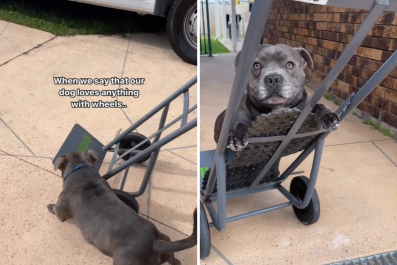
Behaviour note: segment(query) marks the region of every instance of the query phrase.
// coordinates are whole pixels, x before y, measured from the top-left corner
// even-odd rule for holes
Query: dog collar
[[[77,166],[73,169],[63,178],[63,182],[67,181],[66,180],[70,175],[72,173],[77,170],[82,169],[80,168],[90,167],[96,169],[94,166],[85,165],[83,166]]]

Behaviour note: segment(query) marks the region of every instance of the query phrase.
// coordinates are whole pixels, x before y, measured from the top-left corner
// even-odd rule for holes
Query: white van
[[[73,1],[124,10],[136,12],[140,14],[149,14],[159,16],[167,17],[167,35],[172,48],[179,57],[188,63],[193,64],[197,64],[197,0],[70,0]]]

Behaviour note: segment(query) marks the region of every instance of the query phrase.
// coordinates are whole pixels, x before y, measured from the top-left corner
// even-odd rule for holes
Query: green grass
[[[125,35],[126,33],[147,32],[156,32],[165,31],[165,18],[150,16],[140,16],[136,13],[113,9],[61,0],[37,0],[33,1],[15,0],[0,0],[0,19],[51,33],[58,36],[67,35],[84,35],[91,34],[110,35],[114,34]]]
[[[220,42],[219,41],[212,38],[211,39],[212,54],[219,54],[226,53],[230,53],[230,51]],[[201,37],[201,50],[204,51],[204,37]],[[208,38],[205,38],[206,50],[208,54]]]
[[[341,103],[338,101],[337,100],[333,100],[333,97],[329,94],[325,94],[324,97],[326,100],[331,101],[338,106],[341,106]]]
[[[394,139],[395,137],[396,136],[392,134],[390,130],[382,128],[379,124],[375,124],[370,120],[365,120],[363,123],[367,125],[371,126],[372,129],[380,131],[383,135],[390,137]]]

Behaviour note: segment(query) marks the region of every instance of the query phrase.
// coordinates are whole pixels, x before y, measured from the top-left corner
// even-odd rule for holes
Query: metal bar
[[[251,191],[248,190],[248,188],[244,189],[235,190],[226,192],[226,196],[227,200],[230,199],[244,196],[253,194],[254,193],[263,192],[263,191],[275,189],[276,187],[280,185],[281,181],[276,181],[278,182],[273,182],[265,184],[262,185],[257,187],[255,190]],[[217,194],[208,194],[208,198],[210,198],[212,202],[216,202],[218,201],[217,196]]]
[[[311,171],[309,184],[306,191],[305,196],[302,202],[296,205],[295,206],[300,209],[306,208],[308,204],[309,204],[311,199],[314,192],[316,181],[318,177],[318,174],[320,166],[324,143],[324,139],[319,139],[317,142]]]
[[[242,49],[233,84],[231,93],[229,99],[227,108],[218,143],[216,150],[216,154],[223,155],[225,151],[228,137],[234,125],[237,115],[239,107],[243,99],[244,93],[244,89],[248,82],[248,77],[249,73],[245,69],[250,69],[253,63],[256,51],[264,29],[273,0],[262,1],[256,1],[255,6],[252,11]],[[209,177],[206,190],[207,193],[211,193],[215,185],[216,179],[214,176],[213,171],[215,168],[215,160],[214,160]]]
[[[123,178],[120,186],[120,190],[123,190],[125,185],[126,180],[130,167],[127,167],[124,172]]]
[[[138,144],[131,148],[120,156],[121,157],[117,158],[116,162],[128,154],[133,153],[134,150],[138,148],[151,139],[164,131],[172,126],[179,121],[182,117],[182,115],[181,115],[169,123],[165,126],[164,126],[159,130],[155,133],[148,137],[144,140]],[[189,113],[190,113],[196,109],[197,105],[196,105],[189,109]]]
[[[291,203],[289,202],[287,203],[285,203],[277,205],[259,210],[254,211],[243,214],[242,214],[227,218],[227,223],[250,217],[275,210],[291,206]]]
[[[302,152],[288,168],[282,173],[278,179],[279,180],[283,180],[287,178],[307,157],[314,149],[317,143],[317,140],[315,140]]]
[[[130,195],[137,197],[141,196],[145,191],[147,187],[149,181],[154,167],[158,157],[160,151],[160,147],[153,152],[149,161],[149,163],[142,181],[139,190],[135,192],[131,192]]]
[[[103,150],[107,150],[113,146],[115,144],[124,138],[131,132],[137,128],[163,108],[169,103],[186,91],[197,82],[197,76],[196,76],[184,85],[170,96],[150,111],[144,116],[118,136],[109,143],[102,148]]]
[[[251,143],[260,143],[278,141],[282,141],[287,136],[283,135],[279,135],[281,136],[260,137],[258,137],[248,138],[248,142]],[[304,137],[311,136],[323,133],[327,131],[328,130],[320,129],[322,130],[317,130],[313,132],[304,133],[296,134],[291,138],[293,139],[302,138]]]
[[[223,155],[215,155],[216,166],[217,170],[216,177],[217,175],[217,192],[218,204],[217,202],[218,208],[218,224],[219,222],[217,229],[219,230],[223,230],[226,226],[226,167],[225,156]]]
[[[207,203],[203,205],[207,206],[206,207],[210,215],[212,220],[213,220],[213,225],[219,230],[218,214],[215,209],[212,203]]]
[[[277,189],[290,201],[292,205],[298,205],[302,202],[299,200],[288,191],[282,186],[278,186]]]
[[[188,91],[184,93],[184,98],[183,113],[181,125],[181,127],[185,125],[186,124],[189,111],[189,91]]]
[[[162,131],[161,129],[164,127],[165,122],[168,115],[170,103],[168,104],[167,104],[163,110],[161,118],[159,123],[158,132],[155,138],[153,141],[153,143],[155,143],[160,139]]]
[[[185,133],[193,128],[197,126],[197,118],[196,118],[185,125],[185,126],[178,129],[172,133],[164,137],[157,142],[153,144],[135,156],[131,158],[115,169],[114,169],[102,176],[104,179],[108,179],[114,175],[118,173],[127,167],[140,160],[158,148],[159,148],[164,145]]]
[[[209,57],[212,57],[212,49],[211,44],[210,27],[210,22],[209,13],[208,0],[206,0],[206,8],[207,24],[207,29],[208,39],[209,53]]]
[[[107,172],[108,172],[113,168],[116,158],[119,148],[119,143],[120,145],[119,141],[116,145],[112,158],[112,159]],[[121,129],[119,129],[115,137],[117,137],[121,131]]]
[[[319,102],[323,95],[338,76],[367,35],[369,31],[386,8],[386,5],[379,4],[375,4],[373,8],[360,26],[350,43],[349,43],[332,69],[318,89],[304,108],[296,120],[287,134],[285,139],[279,146],[265,167],[251,185],[250,189],[253,189],[262,179],[271,167],[280,156],[302,124],[315,105]]]
[[[237,25],[236,16],[236,5],[235,0],[231,0],[230,5],[231,3],[231,18],[230,16],[231,24],[231,28],[232,26],[231,32],[232,34],[231,38],[232,42],[232,46],[233,52],[236,52],[237,50],[237,36],[236,23]],[[246,68],[249,69],[251,68]]]
[[[373,90],[391,71],[396,68],[397,64],[397,51],[395,51],[392,55],[375,73],[357,93],[352,99],[350,104],[347,108],[345,112],[341,114],[341,120],[344,118],[368,96]]]

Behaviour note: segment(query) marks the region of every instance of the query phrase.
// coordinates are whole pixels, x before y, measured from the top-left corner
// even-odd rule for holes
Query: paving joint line
[[[324,147],[331,147],[335,146],[348,145],[354,144],[367,143],[372,143],[374,141],[382,141],[393,140],[391,139],[381,139],[377,140],[373,140],[365,141],[356,142],[344,143],[338,144],[324,145]]]
[[[121,78],[123,78],[124,74],[125,67],[128,55],[129,47],[130,47],[131,39],[132,35],[130,35],[127,47],[125,56],[122,69],[121,74]],[[132,125],[133,123],[122,108],[120,108],[120,109],[124,115],[130,123]],[[118,89],[120,89],[121,85],[119,83]],[[138,132],[137,128],[135,131]],[[116,98],[118,101],[118,96]]]
[[[195,165],[196,165],[198,164],[184,157],[169,150],[167,150],[168,152],[173,154],[191,163]]]
[[[6,26],[4,28],[0,33],[0,38],[1,36],[9,25],[10,23],[9,21]]]
[[[212,243],[211,246],[211,247],[214,251],[225,263],[229,265],[233,265],[233,263],[231,261],[227,259],[225,255],[218,250]]]
[[[20,160],[21,161],[25,162],[31,165],[43,170],[56,176],[62,178],[62,177],[46,169],[34,164],[30,162],[20,158],[14,155],[8,153],[2,150],[0,150],[0,152],[2,152],[8,155],[9,156],[13,157]]]
[[[53,37],[44,42],[39,44],[32,48],[27,51],[24,52],[16,56],[1,64],[0,63],[0,67],[5,65],[6,64],[7,64],[12,61],[24,55],[26,55],[30,53],[31,51],[39,48],[45,44],[55,39],[56,38],[58,37],[56,36]]]
[[[10,131],[23,145],[33,156],[36,156],[34,152],[29,148],[11,128],[1,117],[0,120]]]
[[[383,153],[383,156],[384,155],[388,158],[391,163],[394,164],[395,167],[397,167],[397,164],[384,152],[382,151],[384,150],[382,150],[373,142],[372,142],[379,151]]]

